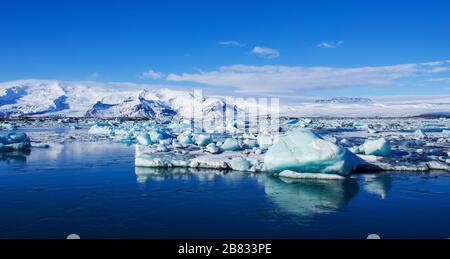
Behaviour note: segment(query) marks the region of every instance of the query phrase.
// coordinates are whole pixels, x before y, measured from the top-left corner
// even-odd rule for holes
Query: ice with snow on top
[[[279,176],[282,177],[297,179],[307,179],[326,180],[340,180],[347,179],[344,177],[339,175],[331,174],[311,173],[300,173],[293,171],[289,170],[285,170],[281,172],[280,171]]]

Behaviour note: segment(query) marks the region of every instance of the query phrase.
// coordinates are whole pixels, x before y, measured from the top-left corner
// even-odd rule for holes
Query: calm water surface
[[[385,238],[450,238],[450,176],[446,173],[418,174],[389,174],[359,175],[345,181],[309,181],[291,182],[266,174],[254,174],[208,170],[175,169],[169,170],[134,168],[134,147],[122,144],[100,143],[72,143],[68,144],[54,144],[48,149],[34,149],[28,153],[0,154],[0,238],[64,238],[71,233],[79,234],[83,238],[365,238],[368,234],[376,233]]]

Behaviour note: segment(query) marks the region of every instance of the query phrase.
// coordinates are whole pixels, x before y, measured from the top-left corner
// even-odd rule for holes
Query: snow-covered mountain
[[[349,104],[353,104],[370,103],[374,102],[369,98],[351,97],[332,97],[334,98],[323,99],[319,99],[315,100],[315,103],[338,103],[345,104],[343,103]]]
[[[112,88],[111,86],[87,82],[83,83],[48,80],[25,80],[0,83],[0,117],[31,116],[62,116],[111,118],[118,117],[136,117],[159,118],[178,115],[186,118],[202,115],[206,118],[217,118],[223,116],[223,112],[226,107],[236,108],[236,105],[226,103],[225,98],[196,96],[189,92],[166,89],[150,90],[121,87]]]
[[[231,100],[225,97],[210,97],[199,96],[187,91],[172,90],[165,88],[153,90],[145,89],[139,85],[131,85],[117,83],[77,82],[49,80],[23,80],[0,83],[0,117],[29,116],[57,116],[114,118],[115,117],[135,117],[158,118],[173,116],[188,118],[202,116],[207,119],[214,119],[223,117],[224,111],[240,111],[256,105],[260,112],[267,108],[254,103],[237,99]],[[450,96],[442,96],[426,97],[421,96],[400,98],[396,97],[374,98],[329,98],[286,105],[280,100],[280,113],[287,116],[328,117],[392,117],[413,116],[425,114],[450,114]]]

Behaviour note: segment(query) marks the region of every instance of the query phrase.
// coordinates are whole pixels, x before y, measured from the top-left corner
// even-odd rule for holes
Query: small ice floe
[[[279,172],[286,170],[291,170],[299,172],[320,173],[347,175],[358,166],[358,158],[352,153],[342,147],[323,139],[309,130],[305,129],[298,129],[281,136],[279,136],[272,146],[267,151],[264,162],[264,170]]]
[[[413,136],[417,139],[424,139],[428,136],[420,129],[417,129],[413,134]]]
[[[282,177],[297,179],[307,179],[326,180],[342,180],[346,179],[346,178],[340,175],[332,174],[312,173],[301,173],[289,170],[285,170],[281,172],[280,171],[279,176]]]
[[[0,124],[0,128],[2,128],[8,131],[14,131],[18,129],[18,126],[14,123],[5,123],[1,125]]]
[[[33,143],[31,147],[34,148],[49,148],[50,146],[49,144],[45,143]]]
[[[450,138],[450,130],[443,130],[442,132],[442,136],[448,138]]]
[[[450,165],[447,164],[442,162],[436,161],[430,161],[426,163],[430,170],[439,170],[450,171]]]
[[[295,118],[294,119],[290,119],[285,122],[285,123],[289,125],[293,125],[298,123],[301,121],[299,119]]]
[[[221,146],[221,149],[225,151],[236,151],[241,149],[241,147],[236,139],[232,138],[227,138]]]
[[[247,171],[250,169],[251,165],[249,161],[245,158],[241,157],[233,157],[229,163],[231,169],[238,171]]]
[[[368,128],[369,128],[367,124],[363,123],[354,123],[353,126],[355,129],[362,130],[368,130]]]
[[[258,144],[256,140],[254,139],[244,139],[243,144],[244,144],[246,148],[251,148],[249,149],[255,148],[259,145]]]
[[[216,154],[220,153],[220,148],[215,145],[217,144],[213,143],[211,143],[207,145],[206,148],[207,151],[212,154]]]
[[[96,124],[89,129],[88,134],[95,135],[100,135],[107,136],[114,135],[114,128],[108,125]]]
[[[4,135],[0,135],[0,152],[10,151],[17,150],[25,150],[30,148],[31,146],[31,142],[29,137],[24,133],[11,133]]]
[[[193,136],[191,132],[183,132],[182,134],[178,135],[178,137],[177,138],[180,143],[185,145],[192,144],[193,144]]]
[[[194,141],[196,145],[201,146],[206,146],[213,141],[210,134],[198,134],[194,136]]]
[[[389,155],[391,151],[391,147],[390,143],[387,139],[383,138],[378,138],[380,139],[369,139],[365,141],[365,143],[359,148],[367,155],[387,156]]]

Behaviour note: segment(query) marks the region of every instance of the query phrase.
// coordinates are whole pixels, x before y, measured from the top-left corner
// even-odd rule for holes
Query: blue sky
[[[350,96],[424,94],[438,94],[450,92],[450,1],[273,1],[257,0],[239,1],[235,0],[219,1],[65,1],[1,0],[0,8],[0,81],[6,81],[33,78],[82,81],[95,80],[106,82],[132,82],[136,83],[199,86],[211,89],[230,89],[237,93],[254,93],[276,95],[309,95]]]

